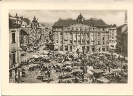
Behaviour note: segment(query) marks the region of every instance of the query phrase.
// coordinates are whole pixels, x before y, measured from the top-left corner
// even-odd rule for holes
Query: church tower
[[[127,24],[127,11],[126,9],[125,15],[125,19],[124,24]]]

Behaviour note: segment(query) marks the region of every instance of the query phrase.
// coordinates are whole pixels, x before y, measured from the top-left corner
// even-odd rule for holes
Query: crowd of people
[[[41,62],[37,65],[29,68],[29,71],[33,71],[38,69],[40,70],[40,74],[45,73],[45,76],[43,77],[51,78],[51,77],[53,73],[50,72],[55,69],[55,73],[54,74],[58,73],[56,72],[60,73],[59,78],[59,82],[57,83],[78,83],[85,82],[85,78],[87,77],[88,78],[88,82],[95,83],[99,82],[96,80],[101,77],[106,77],[104,78],[109,79],[110,83],[119,83],[122,77],[123,77],[127,79],[127,72],[128,68],[127,61],[125,58],[126,57],[117,56],[112,54],[106,53],[94,53],[92,54],[78,53],[76,57],[68,52],[64,54],[61,54],[57,52],[53,51],[49,51],[47,55],[48,55],[49,59],[43,58],[45,57],[32,58],[34,63],[36,61],[37,61]],[[24,62],[24,63],[29,64],[31,63],[31,60],[26,61],[28,62]],[[98,70],[96,69],[101,70],[101,72],[97,72],[91,70],[96,70]],[[93,74],[89,74],[88,71],[91,71],[92,73]],[[87,68],[93,68],[90,70]],[[69,62],[69,64],[66,63]],[[48,80],[50,80],[49,78]],[[54,81],[54,78],[53,79]]]

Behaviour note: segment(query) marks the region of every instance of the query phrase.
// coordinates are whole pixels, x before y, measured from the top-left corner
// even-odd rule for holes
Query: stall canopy
[[[119,67],[118,69],[114,69],[113,72],[121,72],[122,71]]]
[[[38,58],[40,56],[36,55],[32,55],[33,58]]]
[[[111,82],[107,79],[103,77],[99,78],[96,80],[104,83],[108,83]]]
[[[73,72],[82,72],[82,70],[80,69],[77,69],[73,70]]]
[[[48,54],[49,52],[46,50],[43,51],[44,54]]]
[[[66,60],[65,64],[71,65],[72,63],[73,62],[67,61]]]
[[[64,55],[67,53],[63,51],[59,51],[59,54]]]
[[[39,57],[44,57],[44,55],[39,55]]]
[[[104,71],[100,69],[95,69],[90,71],[93,71],[91,72],[98,73],[103,73]]]
[[[93,73],[89,70],[87,70],[88,75],[93,75]]]
[[[89,66],[91,67],[87,67],[87,70],[94,70],[93,67]]]

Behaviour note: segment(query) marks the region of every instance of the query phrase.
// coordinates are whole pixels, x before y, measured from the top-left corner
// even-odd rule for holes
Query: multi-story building
[[[85,50],[87,52],[93,52],[97,51],[102,52],[108,51],[109,47],[109,31],[110,33],[113,32],[108,30],[113,30],[113,28],[109,27],[111,26],[107,24],[101,19],[97,19],[93,18],[89,19],[84,19],[82,15],[80,14],[77,18],[76,20],[70,19],[72,18],[66,19],[60,19],[56,22],[54,24],[52,27],[54,43],[54,50],[56,50],[61,51],[59,50],[66,51],[71,51],[75,50],[75,45],[78,46],[76,45],[80,46],[79,49],[81,51]]]
[[[120,52],[127,52],[127,48],[129,48],[127,46],[128,42],[127,44],[127,39],[128,25],[126,24],[124,24],[120,26],[117,28],[117,35],[118,33],[117,38],[117,51]]]
[[[46,27],[45,29],[45,33],[43,34],[45,34],[44,39],[45,37],[45,42],[49,43],[50,41],[49,35],[51,31],[52,30]]]
[[[117,28],[117,43],[116,48],[118,53],[121,53],[126,56],[128,55],[128,30],[127,17],[127,11],[125,14],[125,23]]]
[[[109,48],[112,49],[116,49],[117,40],[116,35],[117,37],[117,28],[115,24],[114,25],[110,27],[109,32]]]
[[[21,50],[27,51],[27,50],[29,47],[29,35],[27,30],[23,28],[20,30],[20,35],[19,33],[20,39],[20,47],[23,49]]]
[[[31,22],[28,18],[24,18],[23,16],[20,17],[21,21],[21,27],[25,28],[29,27],[28,26]]]
[[[19,35],[20,29],[21,31],[21,27],[20,20],[17,18],[15,18],[11,16],[9,16],[9,70],[10,74],[13,74],[11,75],[14,80],[15,83],[15,79],[16,77],[19,78],[20,74],[19,67],[21,66],[20,53],[21,50],[20,49]]]

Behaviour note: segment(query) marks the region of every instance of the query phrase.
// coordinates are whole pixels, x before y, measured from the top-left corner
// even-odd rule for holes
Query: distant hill
[[[44,25],[50,29],[52,29],[53,23],[44,22],[40,22],[40,24]]]

